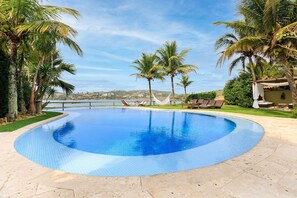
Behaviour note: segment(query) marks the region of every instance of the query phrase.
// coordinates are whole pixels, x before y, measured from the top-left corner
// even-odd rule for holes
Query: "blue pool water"
[[[263,128],[255,122],[231,116],[201,114],[172,111],[153,111],[136,109],[114,108],[99,108],[97,109],[67,109],[67,116],[32,129],[17,138],[14,145],[17,152],[34,162],[53,169],[79,174],[102,176],[134,176],[160,174],[192,169],[212,165],[236,157],[253,148],[261,139],[264,133]]]
[[[223,118],[212,116],[198,114],[175,112],[160,112],[143,110],[143,111],[128,109],[102,109],[99,111],[93,111],[85,110],[80,112],[81,116],[66,123],[53,132],[53,136],[56,141],[68,147],[88,152],[102,154],[126,156],[138,156],[155,155],[175,152],[200,146],[216,140],[230,133],[236,127],[235,123]]]

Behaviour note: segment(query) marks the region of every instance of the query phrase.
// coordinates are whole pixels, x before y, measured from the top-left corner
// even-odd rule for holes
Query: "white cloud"
[[[99,51],[95,53],[97,53],[97,54],[111,59],[123,61],[128,62],[132,62],[132,60],[122,56],[117,55],[102,51]]]
[[[117,69],[105,67],[91,66],[76,66],[76,68],[84,70],[90,70],[105,71],[122,71],[119,69]]]
[[[79,70],[76,76],[70,78],[75,80],[77,89],[82,90],[91,87],[103,88],[98,83],[88,84],[86,80],[91,80],[97,83],[97,79],[112,82],[107,84],[113,86],[104,86],[104,88],[127,89],[147,88],[146,81],[142,80],[135,81],[129,74],[134,72],[130,65],[134,59],[138,58],[141,52],[153,52],[160,47],[166,41],[176,40],[180,50],[191,48],[192,50],[187,57],[186,62],[200,66],[197,76],[193,76],[195,82],[190,89],[194,91],[221,88],[228,77],[227,66],[222,72],[215,68],[217,58],[214,49],[214,42],[223,30],[222,28],[216,27],[211,28],[214,21],[210,21],[209,17],[213,19],[225,19],[230,16],[230,13],[222,13],[230,10],[229,3],[234,0],[226,0],[226,2],[218,2],[219,0],[214,3],[219,5],[203,5],[198,1],[185,1],[181,0],[180,4],[176,5],[171,1],[162,1],[162,2],[147,0],[141,1],[135,0],[113,1],[101,1],[91,0],[83,2],[79,0],[69,1],[49,0],[50,3],[54,2],[58,5],[75,8],[80,11],[82,16],[78,21],[68,16],[63,16],[63,21],[78,30],[78,37],[74,39],[81,45],[84,51],[84,58],[69,57],[65,57],[69,62],[73,62]],[[154,82],[153,86],[158,89],[170,90],[170,80],[163,83],[158,82]],[[216,17],[212,12],[216,12],[221,17]],[[176,8],[187,8],[182,11]],[[198,11],[196,13],[190,12],[194,10]],[[223,7],[217,6],[224,3]]]

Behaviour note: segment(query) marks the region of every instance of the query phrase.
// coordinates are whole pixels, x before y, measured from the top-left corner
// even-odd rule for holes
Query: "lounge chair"
[[[143,101],[139,103],[138,106],[146,106],[147,102]]]
[[[275,103],[263,100],[262,100],[258,101],[258,103],[259,107],[266,108],[272,107],[274,104]]]
[[[191,106],[192,110],[194,108],[199,108],[200,106],[204,106],[208,105],[210,101],[208,100],[203,100],[201,104],[196,104]]]
[[[200,99],[197,101],[197,105],[201,105],[203,103],[204,99]]]
[[[122,102],[124,106],[132,106],[124,100],[121,100],[121,102]]]
[[[216,101],[214,100],[210,100],[208,104],[203,104],[199,105],[199,108],[214,108],[215,106]]]
[[[189,108],[193,105],[197,103],[198,100],[197,99],[193,99],[192,102],[193,103],[182,103],[182,107],[185,106]]]
[[[202,104],[204,100],[202,99],[196,100],[198,99],[196,99],[192,100],[192,103],[188,104],[184,104],[182,105],[189,107],[187,108],[192,108],[198,106]]]
[[[216,108],[220,108],[219,109],[223,106],[224,102],[224,100],[216,100],[214,106],[212,107]]]

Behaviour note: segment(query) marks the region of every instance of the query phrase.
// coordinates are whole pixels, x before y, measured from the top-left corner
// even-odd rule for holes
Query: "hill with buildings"
[[[147,90],[139,90],[127,91],[119,90],[115,90],[113,91],[92,92],[88,92],[74,93],[67,96],[66,94],[62,93],[57,93],[52,97],[49,99],[54,100],[117,100],[121,99],[132,100],[148,100],[149,98],[149,94]],[[170,93],[171,92],[152,90],[153,94],[158,98],[163,99],[167,97]]]

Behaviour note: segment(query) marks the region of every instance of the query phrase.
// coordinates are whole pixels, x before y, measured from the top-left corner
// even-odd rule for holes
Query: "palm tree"
[[[276,64],[282,68],[287,79],[292,93],[292,98],[294,107],[297,108],[297,88],[294,79],[294,70],[297,59],[296,55],[297,51],[297,45],[296,41],[297,35],[297,12],[296,10],[297,0],[243,0],[238,9],[244,18],[245,25],[239,25],[235,22],[220,22],[220,24],[224,24],[229,27],[235,30],[247,30],[245,35],[236,42],[237,44],[227,50],[226,57],[228,57],[236,51],[241,50],[252,49],[256,50],[256,53],[264,56],[269,59],[273,66]]]
[[[184,88],[184,92],[186,96],[187,94],[187,87],[194,82],[189,80],[189,76],[185,75],[183,75],[182,78],[181,78],[179,83],[177,83],[177,85],[183,87]]]
[[[171,82],[172,92],[172,96],[174,104],[175,104],[174,80],[174,77],[179,74],[186,74],[190,72],[196,72],[197,66],[183,63],[186,55],[190,50],[183,50],[179,53],[178,53],[176,41],[172,41],[174,42],[166,42],[163,47],[157,50],[158,56],[158,61],[159,65],[163,66],[163,70],[165,71],[166,75],[170,76]]]
[[[296,83],[294,79],[294,69],[296,68],[297,60],[297,1],[283,0],[285,1],[276,1],[268,2],[265,7],[266,11],[263,19],[270,20],[275,19],[273,24],[268,24],[270,28],[268,29],[267,34],[269,36],[265,36],[265,42],[263,42],[263,50],[264,54],[272,60],[280,64],[280,65],[283,70],[288,82],[292,95],[292,100],[294,108],[297,113],[297,88]]]
[[[226,33],[216,41],[215,45],[215,49],[218,50],[224,47],[228,48],[238,41],[239,39],[237,35],[233,33]],[[234,68],[239,64],[241,64],[242,70],[244,73],[246,70],[246,60],[248,57],[248,52],[241,52],[239,51],[235,53],[238,55],[237,58],[230,63],[229,72],[230,76]],[[225,53],[224,52],[225,51],[219,52],[222,54],[219,59],[217,63],[217,65],[221,65],[223,62],[224,56],[221,56]]]
[[[259,52],[257,49],[258,45],[257,41],[250,40],[248,44],[245,39],[246,37],[255,33],[255,28],[251,25],[244,21],[236,21],[232,22],[216,22],[215,25],[223,25],[234,30],[235,34],[227,33],[217,40],[215,46],[216,50],[221,49],[219,48],[226,47],[220,54],[221,54],[216,65],[220,65],[231,58],[235,56],[237,58],[231,62],[229,69],[230,74],[237,65],[241,62],[244,72],[248,66],[250,71],[254,84],[257,80],[256,66],[262,66],[265,61],[259,54]],[[247,67],[245,63],[248,58],[249,63]]]
[[[51,53],[50,58],[46,61],[44,63],[39,69],[36,84],[37,84],[37,88],[35,92],[35,101],[39,101],[36,110],[36,114],[41,113],[42,107],[41,101],[47,92],[49,96],[50,95],[54,93],[54,88],[56,87],[60,87],[66,94],[67,95],[73,92],[75,87],[72,85],[62,80],[61,75],[66,72],[73,75],[76,73],[75,67],[73,64],[69,64],[65,63],[59,53],[59,51],[55,51]]]
[[[297,108],[297,88],[294,79],[294,68],[296,68],[297,55],[296,57],[297,49],[297,7],[296,9],[297,1],[295,0],[284,0],[280,1],[276,0],[263,0],[259,1],[253,0],[243,1],[243,2],[239,9],[243,16],[249,20],[257,30],[257,34],[246,39],[248,42],[257,40],[258,46],[261,50],[264,56],[270,59],[270,61],[280,66],[283,70],[289,84],[292,95],[292,99],[294,107]],[[254,9],[254,13],[252,15],[249,11]]]
[[[78,17],[79,13],[73,9],[42,5],[41,6],[37,0],[0,0],[0,34],[5,36],[9,42],[10,61],[9,74],[9,82],[8,119],[13,120],[18,116],[17,88],[17,81],[16,77],[17,65],[17,59],[18,49],[24,36],[32,34],[49,32],[55,36],[56,41],[59,41],[73,49],[79,54],[83,54],[78,45],[69,38],[69,35],[75,36],[78,33],[73,29],[64,23],[57,21],[62,14],[68,14],[75,17]]]
[[[133,64],[136,64],[131,67],[133,67],[139,72],[131,75],[135,75],[138,78],[144,78],[148,80],[149,89],[150,103],[151,106],[152,102],[152,96],[151,81],[155,79],[164,80],[164,75],[161,70],[163,68],[157,64],[157,56],[154,54],[148,54],[142,53],[142,54],[141,58],[134,61]]]

